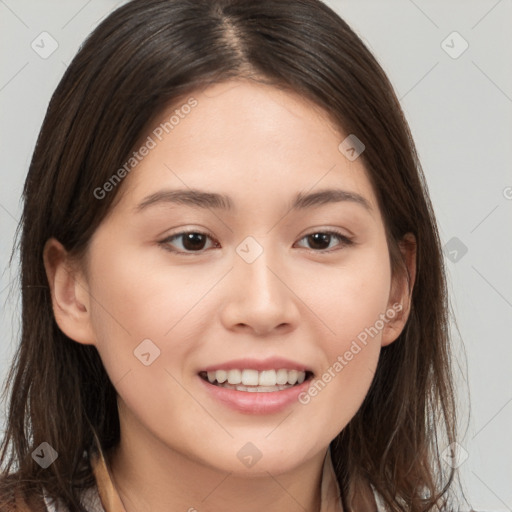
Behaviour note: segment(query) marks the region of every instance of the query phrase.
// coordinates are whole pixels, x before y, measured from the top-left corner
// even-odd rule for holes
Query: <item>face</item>
[[[383,221],[361,158],[351,161],[337,148],[347,135],[336,130],[322,111],[298,96],[268,86],[232,80],[192,94],[180,104],[163,113],[141,141],[148,149],[138,151],[137,161],[122,183],[118,202],[95,232],[89,250],[79,292],[87,325],[73,340],[94,344],[118,393],[121,424],[158,445],[205,465],[229,472],[248,472],[247,457],[261,457],[254,470],[280,472],[291,469],[325,449],[356,413],[369,389],[378,361],[381,346],[394,340],[400,307],[392,290],[393,282]]]

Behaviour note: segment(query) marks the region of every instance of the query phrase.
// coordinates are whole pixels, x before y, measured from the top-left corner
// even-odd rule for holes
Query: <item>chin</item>
[[[293,438],[293,443],[284,444],[282,438],[277,437],[273,439],[263,439],[267,432],[262,437],[261,441],[256,440],[250,441],[250,437],[239,438],[229,441],[229,447],[208,457],[207,464],[223,472],[228,472],[244,476],[267,477],[269,473],[276,475],[291,471],[301,464],[310,457],[314,456],[321,448],[307,446],[304,439]]]

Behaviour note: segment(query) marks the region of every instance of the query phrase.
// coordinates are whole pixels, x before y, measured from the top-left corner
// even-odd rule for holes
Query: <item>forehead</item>
[[[163,188],[192,188],[222,192],[235,198],[232,205],[234,210],[254,196],[258,196],[260,205],[274,200],[287,201],[299,192],[336,187],[365,197],[370,205],[376,206],[374,196],[361,158],[350,161],[340,149],[340,144],[347,137],[332,121],[329,115],[319,107],[297,94],[266,85],[242,80],[233,80],[190,93],[159,114],[141,140],[141,146],[152,146],[132,169],[123,183],[124,194],[131,203]]]

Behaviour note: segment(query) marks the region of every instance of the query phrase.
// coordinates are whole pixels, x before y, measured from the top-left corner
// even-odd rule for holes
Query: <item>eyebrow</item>
[[[151,206],[168,203],[174,203],[194,207],[231,211],[235,209],[234,203],[230,197],[226,195],[217,193],[203,191],[198,189],[176,189],[174,190],[162,190],[145,197],[141,203],[134,209],[138,212],[144,210]],[[352,202],[360,205],[370,212],[372,208],[368,201],[360,194],[339,189],[326,189],[311,193],[305,194],[301,192],[296,195],[292,202],[290,210],[301,210],[333,203],[346,202]]]

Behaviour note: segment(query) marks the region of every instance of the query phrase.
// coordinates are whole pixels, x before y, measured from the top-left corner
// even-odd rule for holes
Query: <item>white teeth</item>
[[[296,370],[292,370],[288,372],[288,383],[292,385],[296,383],[298,378],[298,373]]]
[[[272,386],[253,386],[233,385],[226,383],[223,384],[219,384],[219,388],[220,387],[231,389],[239,391],[252,392],[272,392],[279,391],[293,387],[288,384],[284,385]]]
[[[217,370],[216,372],[212,372],[216,374],[216,378],[217,382],[221,383],[225,383],[223,382],[227,381],[228,375],[226,371],[224,370]]]
[[[251,392],[256,391],[277,391],[298,384],[302,384],[306,377],[306,372],[302,371],[284,369],[259,371],[251,369],[234,369],[230,370],[219,370],[206,372],[209,383],[216,383],[225,387],[236,389],[240,391],[247,391]]]
[[[249,369],[244,369],[242,372],[242,383],[246,386],[250,385],[253,386],[257,386],[258,384],[258,371]]]
[[[277,382],[276,381],[276,371],[274,370],[267,370],[259,373],[259,380],[258,382],[259,386],[275,386]]]
[[[242,373],[239,369],[235,369],[233,370],[229,370],[227,373],[227,379],[229,384],[240,384],[242,381]]]
[[[278,385],[282,385],[287,384],[288,380],[288,371],[284,369],[279,369],[276,373],[276,382]]]

